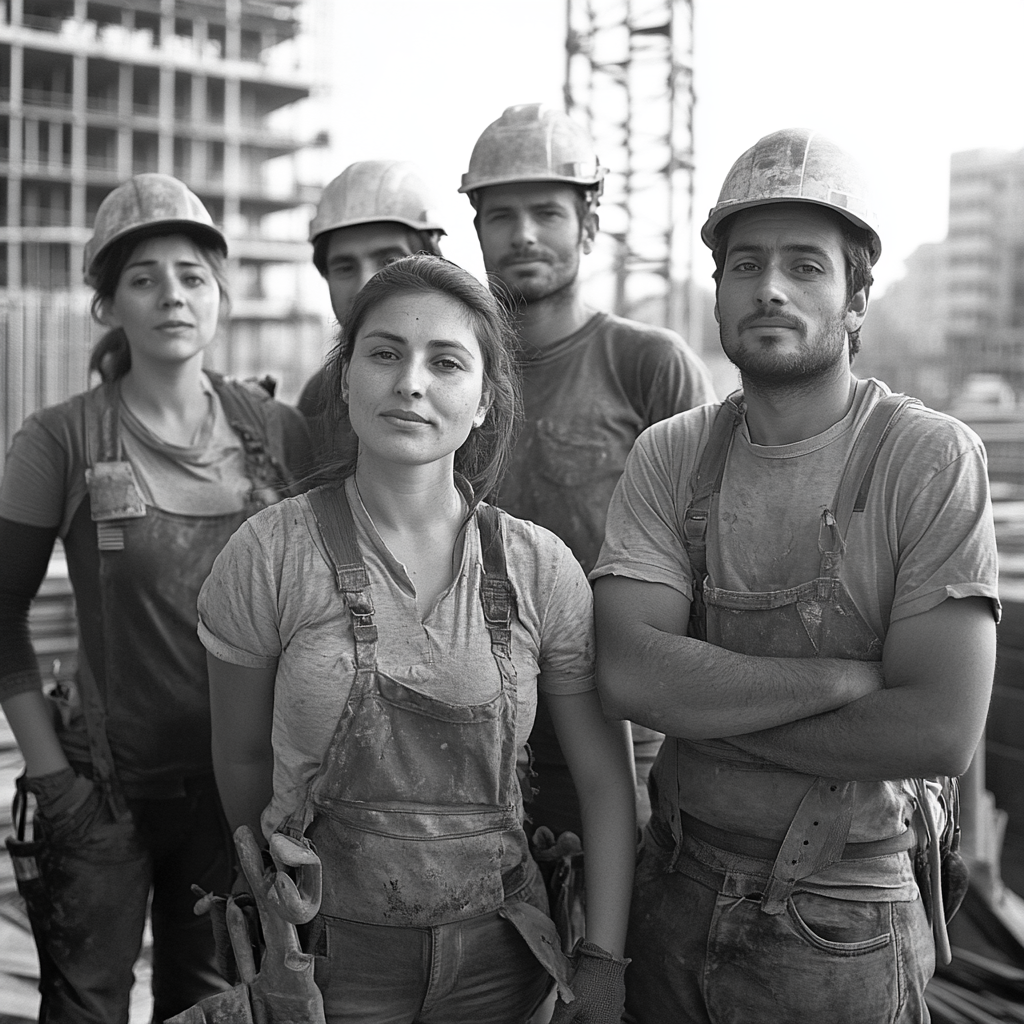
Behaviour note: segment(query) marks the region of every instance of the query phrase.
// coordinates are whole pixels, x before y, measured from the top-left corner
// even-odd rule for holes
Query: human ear
[[[483,391],[478,408],[473,420],[473,425],[474,429],[481,427],[485,421],[488,412],[492,403],[491,394],[487,391]]]
[[[860,329],[866,316],[869,302],[868,291],[865,287],[855,293],[848,303],[844,317],[844,325],[849,333]]]
[[[581,227],[581,238],[582,250],[584,254],[589,254],[593,250],[596,238],[599,228],[599,216],[595,211],[590,211],[584,218]]]

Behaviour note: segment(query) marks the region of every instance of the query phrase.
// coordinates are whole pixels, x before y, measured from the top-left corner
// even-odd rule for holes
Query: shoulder
[[[509,576],[516,584],[543,589],[561,578],[578,576],[585,580],[582,568],[570,549],[558,536],[548,529],[533,522],[515,517],[491,505],[498,514],[498,520],[501,527]]]
[[[965,456],[985,461],[985,451],[983,441],[972,428],[954,417],[916,402],[907,405],[894,427],[890,447],[893,457],[900,459],[905,468],[920,476],[934,475]],[[888,389],[878,385],[883,394],[888,394]]]
[[[661,353],[696,357],[689,345],[676,333],[668,329],[624,318],[611,313],[601,313],[595,330],[600,334],[613,346],[637,353]]]

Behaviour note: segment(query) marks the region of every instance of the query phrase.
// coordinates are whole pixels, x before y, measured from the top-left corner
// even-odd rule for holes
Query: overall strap
[[[480,585],[480,596],[484,616],[491,639],[491,647],[495,657],[511,660],[511,621],[515,600],[515,594],[508,574],[499,513],[497,509],[482,503],[476,510],[484,572]]]
[[[277,451],[268,431],[268,408],[271,398],[259,384],[245,382],[207,371],[208,376],[221,403],[230,426],[242,441],[245,454],[246,473],[256,486],[264,486],[278,484],[290,494],[294,492],[294,481],[285,464],[282,451]]]
[[[357,670],[374,668],[376,663],[377,628],[373,621],[374,608],[369,587],[369,576],[358,548],[355,526],[344,483],[319,487],[308,492],[307,497],[319,527],[335,572],[338,589],[344,596],[352,623],[355,642],[355,657]]]
[[[706,611],[703,594],[704,584],[707,573],[706,536],[712,501],[720,491],[729,449],[735,430],[741,421],[745,410],[741,392],[735,392],[720,405],[712,421],[707,442],[691,477],[691,498],[684,515],[682,539],[692,569],[693,593],[690,610],[688,636],[706,641]]]
[[[864,511],[869,490],[882,448],[899,420],[908,407],[921,405],[920,400],[901,394],[892,394],[882,397],[869,413],[854,442],[850,455],[847,460],[831,509],[840,536],[845,539],[853,514]]]
[[[797,882],[824,869],[841,858],[852,822],[856,783],[842,780],[819,777],[805,795],[790,825],[774,864],[761,906],[766,913],[783,913],[788,898]],[[837,576],[845,549],[845,539],[853,514],[863,512],[880,452],[902,414],[908,406],[921,403],[915,399],[898,394],[884,396],[871,410],[855,439],[841,477],[832,508],[824,510],[819,537],[821,560],[819,573],[822,578]]]

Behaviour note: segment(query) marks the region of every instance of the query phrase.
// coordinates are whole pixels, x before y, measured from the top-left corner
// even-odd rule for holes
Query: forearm
[[[734,745],[797,771],[846,779],[875,780],[937,775],[958,775],[965,771],[982,736],[994,672],[996,641],[994,616],[987,598],[948,599],[927,612],[893,623],[886,638],[882,666],[885,688],[834,711],[757,734],[732,737]]]
[[[607,785],[581,792],[580,800],[584,827],[584,842],[587,898],[586,905],[586,934],[589,939],[616,957],[622,957],[631,896],[636,847],[635,792],[627,776],[623,775]]]
[[[599,639],[598,676],[607,712],[675,736],[696,739],[732,737],[785,725],[838,709],[882,687],[882,670],[877,663],[831,659],[796,659],[760,657],[736,653],[705,642],[639,626],[640,642],[629,652],[606,650]]]
[[[55,731],[52,707],[41,691],[19,693],[3,701],[2,707],[25,761],[26,776],[36,777],[67,769],[70,765]]]
[[[243,762],[230,761],[214,756],[214,767],[217,784],[225,814],[232,833],[242,824],[249,826],[260,845],[265,845],[261,823],[261,816],[272,796],[273,760],[269,750],[267,756]]]

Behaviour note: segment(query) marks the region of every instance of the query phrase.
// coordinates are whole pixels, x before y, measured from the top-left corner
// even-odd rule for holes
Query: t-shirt
[[[264,510],[247,521],[224,547],[199,597],[199,637],[213,655],[229,663],[255,668],[276,667],[273,728],[274,796],[262,819],[267,836],[297,807],[329,744],[355,677],[355,647],[349,616],[308,499],[301,495]],[[429,695],[468,704],[489,700],[501,689],[479,596],[482,562],[475,516],[466,528],[463,558],[455,579],[422,621],[416,610],[415,591],[407,573],[377,533],[349,477],[345,489],[354,516],[358,544],[368,571],[378,633],[377,662],[383,672]],[[508,572],[516,597],[511,648],[518,684],[517,743],[522,747],[532,728],[538,689],[553,694],[574,694],[594,689],[592,603],[590,586],[570,551],[555,536],[533,524],[502,515]]]
[[[653,422],[716,399],[709,372],[690,347],[673,332],[598,312],[581,329],[544,349],[527,351],[522,363],[525,422],[496,503],[516,517],[530,520],[550,529],[570,547],[586,571],[593,567],[603,539],[607,506],[635,440]]]
[[[120,439],[125,458],[131,463],[145,503],[181,515],[219,515],[243,509],[253,486],[246,474],[243,445],[229,424],[220,400],[204,374],[201,379],[211,407],[207,420],[194,443],[185,446],[168,443],[149,430],[123,402],[120,406]],[[72,519],[87,492],[84,468],[86,460],[80,397],[66,403],[41,410],[28,417],[13,439],[0,490],[0,516],[28,525],[57,528],[60,536],[65,538]]]
[[[586,572],[592,568],[603,540],[607,506],[636,438],[650,425],[666,417],[716,399],[709,372],[690,347],[674,332],[599,312],[574,333],[542,349],[524,348],[521,359],[524,424],[495,502],[516,517],[531,520],[553,531],[570,547]],[[583,834],[578,799],[546,709],[542,703],[530,743],[538,770],[537,793],[529,811],[534,824],[550,826],[556,833],[569,829]],[[661,741],[661,734],[636,725],[632,727],[638,778],[638,804],[644,817],[646,776]]]
[[[846,540],[843,578],[863,618],[883,640],[891,622],[930,610],[948,597],[988,596],[998,608],[996,551],[984,449],[978,436],[964,424],[942,413],[913,405],[905,411],[877,463],[864,513],[853,516]],[[763,446],[752,443],[743,422],[735,434],[723,479],[717,521],[708,527],[707,572],[715,587],[752,592],[785,589],[818,576],[818,526],[823,509],[831,506],[858,427],[877,400],[890,391],[880,381],[857,381],[855,401],[845,417],[822,433],[789,445]],[[638,442],[610,506],[606,540],[592,578],[614,574],[666,585],[692,599],[692,573],[682,541],[682,521],[692,493],[690,482],[717,406],[686,412],[649,429]]]

